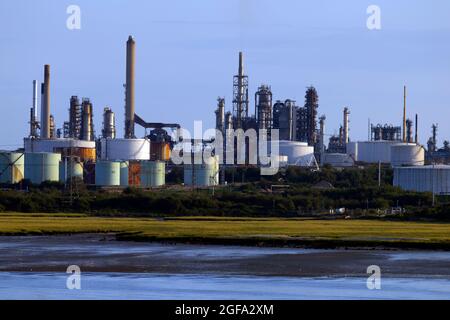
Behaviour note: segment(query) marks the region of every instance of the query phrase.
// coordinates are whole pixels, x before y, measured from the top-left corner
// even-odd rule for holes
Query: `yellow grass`
[[[247,239],[310,240],[393,242],[444,243],[450,244],[450,224],[442,223],[407,222],[374,221],[366,220],[326,220],[278,219],[260,219],[244,218],[240,219],[216,218],[195,218],[162,220],[138,218],[113,218],[91,217],[82,215],[48,214],[0,214],[0,235],[25,234],[86,233],[133,233],[143,239],[147,238],[156,239],[182,239],[191,238],[214,239]]]

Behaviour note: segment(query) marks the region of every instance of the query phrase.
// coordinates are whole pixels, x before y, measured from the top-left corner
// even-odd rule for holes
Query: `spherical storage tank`
[[[140,171],[141,169],[140,177],[141,187],[148,188],[161,186],[165,185],[165,162],[159,161],[142,161]]]
[[[308,145],[307,143],[303,142],[292,141],[280,140],[279,143],[279,154],[282,156],[288,156],[288,165],[294,165],[309,166],[311,162],[314,155],[314,147]]]
[[[391,150],[391,164],[393,167],[402,166],[423,166],[425,161],[425,151],[423,147],[419,145],[411,143],[392,145]]]
[[[59,181],[59,164],[61,160],[61,155],[56,153],[25,153],[25,179],[30,180],[34,184],[39,184],[45,181]]]
[[[211,159],[210,163],[196,164],[185,164],[184,169],[184,184],[187,186],[197,186],[204,187],[218,185],[219,183],[219,164],[217,156]]]
[[[120,186],[120,173],[121,169],[120,167],[121,163],[117,161],[98,161],[95,166],[95,184],[98,186]]]
[[[22,153],[10,152],[0,152],[0,183],[17,183],[21,181],[24,177],[24,156]]]
[[[72,178],[78,178],[82,180],[83,180],[83,174],[84,172],[83,165],[80,161],[72,159],[72,160],[67,159],[67,160],[64,159],[60,162],[59,167],[59,181],[64,183]]]

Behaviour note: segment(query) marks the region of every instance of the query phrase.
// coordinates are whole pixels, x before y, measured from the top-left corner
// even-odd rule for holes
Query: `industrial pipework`
[[[243,128],[244,124],[244,120],[247,120],[248,116],[248,107],[249,103],[248,92],[248,77],[244,74],[243,57],[243,53],[239,51],[239,62],[238,75],[234,76],[233,87],[233,102],[234,124],[234,128],[237,129]]]

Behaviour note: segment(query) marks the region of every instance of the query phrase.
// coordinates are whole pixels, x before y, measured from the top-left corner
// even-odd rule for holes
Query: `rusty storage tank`
[[[155,161],[169,161],[171,156],[171,152],[170,143],[164,142],[153,142],[152,140],[150,148],[150,160]]]
[[[129,161],[128,180],[128,185],[136,187],[140,186],[141,182],[141,176],[140,178],[141,170],[141,166],[140,161]]]
[[[15,152],[4,151],[0,151],[0,183],[19,183],[24,177],[24,154]]]

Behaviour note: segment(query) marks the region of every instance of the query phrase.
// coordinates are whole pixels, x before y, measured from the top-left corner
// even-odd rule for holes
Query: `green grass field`
[[[328,247],[345,246],[378,246],[450,249],[450,224],[440,223],[378,221],[366,220],[328,220],[282,219],[225,218],[198,218],[194,217],[186,218],[161,219],[92,217],[80,214],[0,214],[0,235],[9,235],[70,234],[77,233],[117,233],[120,239],[144,241],[162,241],[262,245],[308,245]]]

